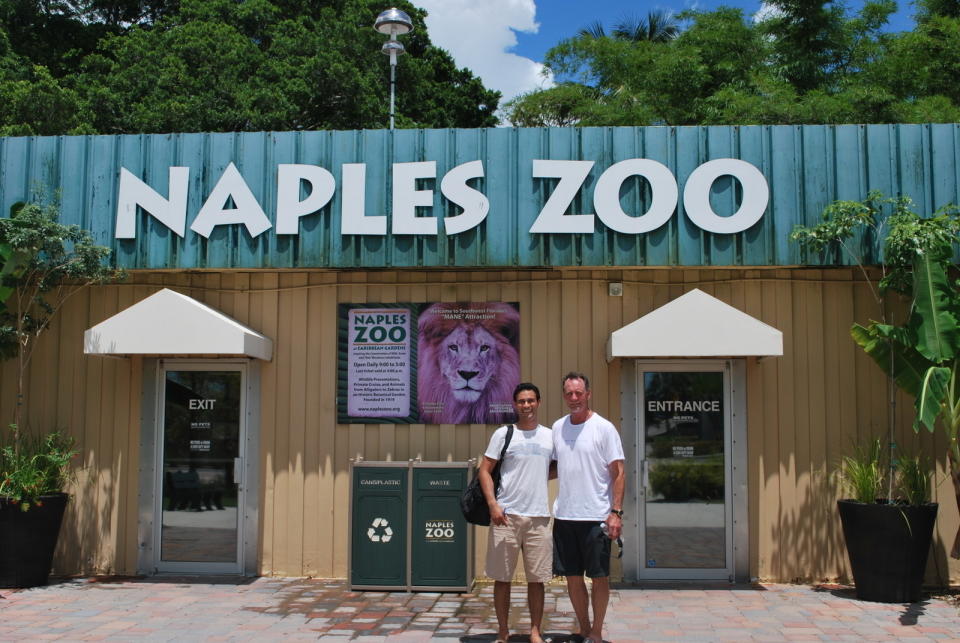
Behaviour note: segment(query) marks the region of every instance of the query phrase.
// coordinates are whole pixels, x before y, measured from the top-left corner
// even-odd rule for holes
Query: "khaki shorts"
[[[505,526],[491,525],[488,534],[486,573],[489,578],[497,581],[512,582],[519,552],[523,551],[524,567],[527,582],[549,582],[552,578],[553,540],[549,525],[550,517],[531,517],[508,515],[509,524]]]

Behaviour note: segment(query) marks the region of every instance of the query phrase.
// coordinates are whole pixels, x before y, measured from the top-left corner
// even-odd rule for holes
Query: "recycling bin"
[[[459,499],[467,484],[470,462],[413,462],[411,466],[411,513],[410,534],[411,546],[410,589],[428,591],[468,591],[473,584],[472,527],[465,521],[460,508]]]
[[[408,500],[409,462],[369,462],[359,461],[351,463],[350,534],[349,544],[350,585],[352,589],[377,589],[404,590],[408,588]]]

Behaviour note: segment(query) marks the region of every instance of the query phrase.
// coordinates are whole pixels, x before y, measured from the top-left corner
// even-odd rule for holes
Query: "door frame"
[[[621,364],[621,429],[625,452],[626,480],[625,509],[628,513],[623,536],[627,554],[623,559],[623,578],[628,581],[651,580],[726,580],[741,582],[749,581],[749,536],[747,478],[746,364],[744,359],[690,359],[626,360]],[[642,417],[643,382],[639,373],[658,370],[679,372],[690,371],[723,371],[728,432],[725,442],[728,454],[726,501],[729,508],[726,519],[728,567],[724,570],[682,570],[646,570],[641,557],[643,506],[640,447],[643,443]]]
[[[256,576],[259,527],[259,459],[260,376],[258,360],[238,358],[191,359],[185,358],[145,358],[143,367],[144,371],[140,449],[140,492],[138,502],[138,535],[140,543],[137,564],[138,573],[239,574]],[[236,563],[160,562],[160,551],[158,511],[162,511],[163,489],[161,480],[165,374],[167,370],[220,371],[241,371],[240,441],[239,448],[241,480],[238,491],[238,559]]]

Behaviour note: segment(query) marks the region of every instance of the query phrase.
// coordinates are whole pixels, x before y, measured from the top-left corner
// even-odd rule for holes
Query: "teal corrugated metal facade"
[[[117,264],[130,269],[320,268],[588,266],[766,266],[833,263],[835,257],[804,256],[788,236],[795,223],[814,224],[825,206],[835,199],[863,199],[869,190],[912,197],[921,213],[960,199],[960,124],[919,125],[763,126],[363,131],[12,138],[0,138],[0,205],[3,213],[38,190],[60,197],[63,221],[89,229],[99,243],[112,247]],[[614,163],[631,157],[656,160],[672,170],[681,191],[677,210],[665,225],[643,235],[612,231],[597,220],[593,234],[531,234],[529,230],[558,181],[532,177],[533,159],[590,160],[596,163],[570,208],[572,213],[592,213],[592,191],[601,173]],[[474,160],[482,161],[485,175],[469,184],[489,197],[490,211],[481,225],[456,235],[409,235],[361,236],[340,234],[342,164],[366,163],[366,212],[371,215],[391,214],[391,163],[437,161],[437,178],[422,183],[434,192],[434,206],[418,209],[418,216],[453,217],[459,209],[440,195],[440,179],[453,167]],[[301,218],[299,235],[277,235],[274,228],[252,238],[241,224],[218,225],[206,239],[188,227],[229,163],[233,163],[272,222],[277,202],[277,164],[322,165],[337,179],[334,198],[318,212]],[[701,164],[717,158],[738,158],[760,169],[770,189],[769,205],[760,221],[741,233],[717,235],[698,228],[683,213],[683,190],[688,175]],[[182,239],[142,210],[137,216],[135,239],[114,239],[120,167],[126,169],[166,197],[170,166],[190,167],[186,234]],[[739,182],[725,176],[714,183],[709,200],[718,214],[732,214],[739,205]],[[625,212],[642,215],[650,204],[649,184],[635,177],[624,182],[620,196]]]

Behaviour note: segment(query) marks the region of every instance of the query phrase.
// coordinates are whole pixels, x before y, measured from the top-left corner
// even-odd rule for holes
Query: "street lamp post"
[[[403,45],[397,40],[397,36],[409,33],[413,30],[413,24],[407,13],[395,8],[391,8],[380,13],[375,21],[374,28],[379,32],[388,36],[388,41],[381,47],[381,52],[390,56],[390,130],[394,129],[395,93],[395,84],[397,56],[405,51]]]

